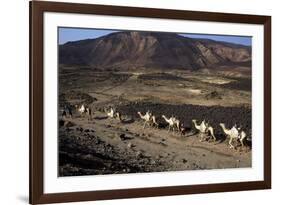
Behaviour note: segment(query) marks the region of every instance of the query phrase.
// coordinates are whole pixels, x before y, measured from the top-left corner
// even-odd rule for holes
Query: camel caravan
[[[246,132],[239,127],[235,124],[231,129],[227,129],[224,123],[219,124],[225,136],[229,138],[229,142],[228,143],[231,149],[236,148],[233,144],[233,140],[239,141],[242,147],[244,147],[246,138],[247,137]],[[199,123],[193,118],[192,123],[194,127],[198,132],[199,140],[200,142],[205,141],[207,137],[210,137],[214,143],[217,139],[214,133],[214,129],[209,123],[204,120]],[[185,135],[187,131],[187,128],[183,126],[183,124],[175,116],[167,117],[163,114],[162,117],[166,123],[168,127],[168,132],[172,131],[173,132],[177,132],[181,135]],[[143,122],[144,121],[143,128],[144,130],[147,126],[150,127],[159,128],[159,122],[155,119],[157,119],[155,115],[153,115],[151,111],[148,111],[144,114],[137,112],[137,114]],[[88,120],[92,120],[92,116],[93,114],[92,109],[88,106],[83,104],[79,106],[75,105],[76,112],[77,110],[81,117],[87,116]],[[110,107],[109,109],[104,108],[104,112],[106,113],[107,118],[116,119],[123,123],[123,120],[120,112],[117,112],[114,108]],[[72,110],[70,106],[65,106],[62,111],[62,118],[64,119],[68,117],[72,118]]]
[[[236,123],[231,129],[226,129],[225,125],[224,123],[220,123],[220,127],[221,127],[226,137],[229,137],[229,142],[230,148],[236,148],[232,143],[234,139],[238,140],[240,143],[242,147],[244,147],[244,143],[247,137],[246,132],[241,129],[242,128],[237,128],[237,127]],[[198,130],[199,134],[200,142],[204,141],[205,136],[211,136],[211,137],[213,141],[217,141],[217,139],[215,136],[214,132],[214,128],[209,123],[204,120],[199,124],[197,124],[197,120],[193,119],[192,122],[193,123],[196,130]],[[182,135],[186,134],[187,128],[183,127],[183,123],[180,123],[180,120],[173,116],[169,118],[164,115],[162,115],[162,117],[168,125],[168,132],[173,131],[173,132],[178,131]],[[136,112],[139,116],[144,122],[143,128],[147,127],[145,125],[156,126],[157,129],[159,125],[160,124],[156,122],[156,117],[149,111],[148,111],[144,114],[140,113],[142,112]]]
[[[244,146],[244,140],[245,142],[247,136],[245,132],[241,128],[237,128],[237,125],[235,125],[230,129],[229,130],[225,128],[225,124],[224,123],[220,123],[220,125],[225,135],[230,138],[229,142],[230,148],[235,148],[233,144],[232,143],[234,139],[239,140],[240,143],[243,148]],[[194,125],[195,129],[199,131],[199,134],[200,142],[202,142],[206,136],[211,136],[211,137],[213,141],[217,141],[217,139],[215,136],[214,132],[214,128],[209,123],[204,120],[199,124],[197,124],[197,120],[193,119],[192,122]],[[178,131],[182,135],[186,134],[187,128],[183,127],[183,123],[180,123],[180,120],[173,116],[169,118],[164,115],[162,115],[162,117],[168,125],[168,132],[173,131],[173,132]],[[156,118],[155,115],[153,115],[151,111],[147,111],[144,115],[140,112],[136,112],[139,116],[144,122],[143,128],[144,130],[147,125],[149,126],[158,128],[160,124],[156,122]]]

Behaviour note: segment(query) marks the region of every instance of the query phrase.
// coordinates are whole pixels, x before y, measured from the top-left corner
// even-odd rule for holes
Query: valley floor
[[[209,169],[235,168],[251,167],[251,151],[249,147],[238,147],[237,150],[230,149],[226,140],[210,141],[199,142],[199,137],[195,132],[191,131],[182,136],[176,132],[168,132],[167,129],[158,129],[151,127],[143,128],[143,122],[139,121],[124,123],[120,122],[116,119],[107,118],[104,113],[97,112],[94,117],[93,121],[79,117],[66,120],[60,128],[59,145],[59,161],[60,167],[59,176],[105,174],[127,173],[148,172],[171,171]]]
[[[72,119],[68,118],[59,122],[59,176],[132,173],[147,172],[172,171],[210,169],[239,168],[251,167],[251,146],[249,140],[246,147],[239,147],[235,150],[229,148],[228,141],[219,126],[220,122],[224,122],[229,129],[236,123],[246,131],[248,137],[251,137],[251,78],[230,75],[195,73],[181,71],[169,72],[98,72],[90,70],[80,71],[72,67],[60,68],[59,83],[59,98],[60,110],[66,105],[74,109],[74,105],[84,104],[92,108],[93,114],[93,119],[89,120],[75,112]],[[200,142],[191,122],[192,119],[209,121],[214,128],[218,139],[216,142],[208,141]],[[164,114],[169,117],[173,115],[181,121],[189,132],[182,136],[177,132],[168,132],[167,126],[160,115]],[[149,110],[155,114],[160,125],[159,129],[151,127],[143,128],[143,121],[137,116],[137,111],[144,113]],[[122,122],[116,119],[107,118],[104,108],[112,107],[122,114],[123,118]]]

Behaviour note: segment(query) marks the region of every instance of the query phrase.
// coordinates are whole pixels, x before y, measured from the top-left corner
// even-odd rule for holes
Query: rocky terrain
[[[59,176],[73,176],[103,174],[115,174],[130,173],[151,172],[172,171],[214,169],[247,167],[251,166],[251,150],[249,144],[243,148],[238,146],[237,150],[230,150],[224,135],[216,133],[218,140],[215,142],[209,139],[204,142],[199,142],[198,134],[193,128],[189,128],[187,132],[183,136],[175,132],[167,132],[167,128],[165,124],[160,122],[160,129],[149,127],[143,130],[143,122],[136,118],[132,118],[127,115],[123,122],[113,119],[107,118],[104,112],[95,111],[94,119],[89,121],[78,114],[73,118],[60,121],[59,136],[59,162],[60,166],[59,171]]]
[[[251,166],[251,95],[248,77],[241,78],[223,76],[219,73],[207,75],[203,72],[186,74],[176,71],[165,73],[161,72],[145,73],[123,72],[98,72],[87,69],[80,73],[80,67],[60,67],[60,93],[59,97],[60,111],[65,105],[73,108],[73,117],[61,119],[61,111],[59,115],[60,122],[59,135],[59,176],[102,174],[118,174],[125,173],[171,171],[202,169],[234,168]],[[235,123],[247,133],[246,147],[242,148],[236,141],[237,149],[229,149],[228,140],[219,126],[221,122],[225,123],[227,128],[231,128]],[[198,134],[192,124],[192,118],[200,121],[206,119],[213,127],[218,141],[212,142],[209,138],[204,142],[199,142]],[[167,124],[160,115],[175,116],[181,121],[186,132],[183,136],[178,132],[168,132]],[[143,113],[149,110],[154,114],[160,128],[150,127],[143,129],[143,122],[137,114],[138,110]],[[91,120],[75,111],[75,105],[82,104],[91,107],[93,115]],[[109,118],[103,109],[111,107],[122,114],[122,122],[115,118]]]
[[[252,161],[252,154],[251,143],[252,139],[251,78],[251,47],[205,39],[195,39],[184,37],[178,34],[145,32],[117,32],[99,38],[70,42],[59,46],[59,112],[58,116],[59,130],[59,176],[68,176],[173,171],[207,169],[240,168],[251,167]],[[229,140],[223,132],[218,123],[225,123],[226,127],[230,128],[236,124],[247,134],[244,148],[238,141],[234,141],[235,149],[229,149]],[[213,128],[217,140],[213,141],[210,136],[206,136],[203,142],[199,142],[199,135],[192,122],[193,118],[200,122],[205,119]],[[163,120],[162,115],[169,117],[174,116],[179,120],[185,132],[172,131],[168,132],[168,124]],[[144,122],[136,112],[144,113],[148,111],[152,112],[159,124],[158,128],[151,126],[143,128]],[[92,117],[79,113],[76,108],[83,104],[92,110]],[[110,107],[121,114],[121,119],[108,117],[106,112]],[[65,107],[71,108],[73,116],[62,116]]]

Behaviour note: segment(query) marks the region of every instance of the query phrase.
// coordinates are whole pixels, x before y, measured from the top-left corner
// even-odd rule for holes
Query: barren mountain
[[[117,32],[99,38],[83,40],[73,42],[69,42],[59,46],[59,63],[66,65],[74,65],[89,66],[100,69],[126,69],[149,68],[161,68],[166,69],[170,68],[179,69],[195,70],[206,67],[212,67],[216,65],[228,65],[251,64],[251,47],[235,44],[204,39],[197,39],[185,37],[174,33],[148,32]]]

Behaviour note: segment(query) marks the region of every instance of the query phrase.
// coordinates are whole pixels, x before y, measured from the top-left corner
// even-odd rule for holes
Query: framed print
[[[271,189],[271,16],[265,16],[126,7],[50,2],[30,1],[30,203],[34,204],[174,195],[264,189]]]

